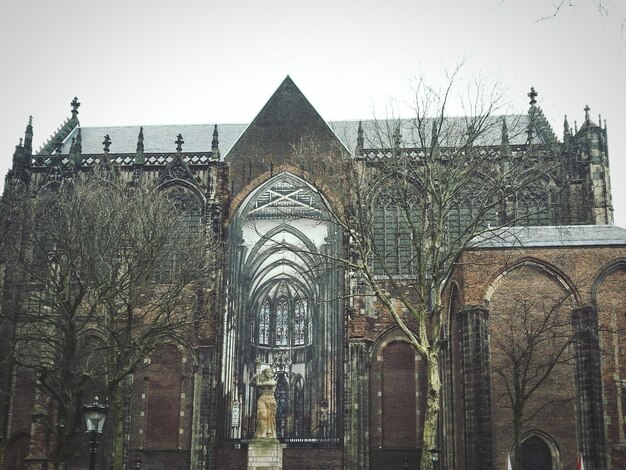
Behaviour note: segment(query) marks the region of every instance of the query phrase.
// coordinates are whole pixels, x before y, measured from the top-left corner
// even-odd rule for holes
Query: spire
[[[218,127],[216,124],[214,127],[212,141],[212,151],[213,157],[218,157],[220,156],[219,147],[219,142]]]
[[[77,119],[77,116],[79,113],[78,109],[81,104],[78,100],[77,96],[76,98],[75,96],[71,103],[72,111],[71,110],[72,115],[72,119]]]
[[[509,145],[509,138],[508,129],[506,121],[506,120],[503,116],[502,120],[501,137],[501,144],[504,145]]]
[[[530,106],[535,106],[537,102],[536,99],[536,98],[538,95],[539,94],[535,91],[534,87],[531,87],[530,91],[527,95],[530,99],[530,103],[529,101]]]
[[[32,155],[32,145],[33,135],[32,118],[32,114],[29,118],[29,119],[28,123],[26,127],[24,141],[24,148],[26,152],[28,155]]]
[[[103,146],[103,150],[105,155],[108,155],[110,148],[110,146],[112,142],[109,135],[108,134],[104,136],[104,141],[102,142]]]
[[[364,135],[363,130],[362,121],[359,121],[357,133],[357,139],[356,154],[360,156],[363,155],[364,143]]]
[[[175,142],[177,144],[177,148],[176,149],[178,153],[181,153],[182,151],[182,144],[184,144],[184,141],[182,137],[182,134],[179,133]]]
[[[144,140],[143,127],[140,127],[137,140],[136,155],[134,161],[134,165],[142,165],[145,163],[144,150]]]
[[[143,127],[140,127],[140,129],[138,135],[136,150],[137,154],[143,154],[144,150],[144,140]]]
[[[571,131],[568,120],[567,115],[565,115],[564,118],[564,125],[563,123],[564,131],[564,136],[572,134],[571,133]]]
[[[394,131],[393,138],[393,146],[395,151],[397,155],[400,155],[400,151],[402,144],[402,135],[400,129],[400,124],[398,123]]]
[[[82,163],[82,135],[80,127],[76,135],[76,136],[72,138],[72,142],[70,148],[69,154],[70,160],[74,165],[75,169],[79,167]]]

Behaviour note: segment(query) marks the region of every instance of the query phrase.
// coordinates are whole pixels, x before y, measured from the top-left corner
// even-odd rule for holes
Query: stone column
[[[371,351],[364,340],[350,340],[348,345],[346,364],[345,407],[344,446],[346,469],[357,470],[369,468],[369,357]]]
[[[492,393],[490,363],[488,311],[480,306],[471,306],[465,308],[458,316],[461,343],[460,348],[460,359],[462,379],[462,396],[464,401],[465,417],[465,429],[456,431],[465,433],[465,469],[470,470],[492,470],[494,462],[493,433]]]
[[[598,322],[596,310],[590,306],[574,309],[572,316],[574,331],[577,336],[574,345],[575,371],[575,378],[577,393],[577,419],[579,444],[585,459],[585,468],[589,470],[607,470],[607,464],[602,387],[601,378],[601,355],[598,334]]]

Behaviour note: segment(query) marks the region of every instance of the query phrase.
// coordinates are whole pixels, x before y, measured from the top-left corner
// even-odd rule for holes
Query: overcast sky
[[[607,120],[616,224],[626,227],[626,32],[620,30],[626,15],[626,1],[604,0],[609,15],[598,14],[595,0],[571,0],[577,7],[564,7],[556,17],[538,22],[555,11],[551,0],[375,0],[262,0],[199,1],[124,0],[93,1],[85,0],[3,0],[0,6],[0,56],[2,67],[0,94],[0,174],[4,175],[10,166],[12,154],[31,113],[34,118],[35,148],[39,147],[70,114],[70,100],[77,95],[82,104],[79,116],[82,126],[199,123],[249,123],[287,74],[291,77],[326,120],[369,119],[377,109],[382,115],[391,99],[401,105],[410,99],[412,82],[420,75],[435,82],[443,76],[442,70],[464,59],[466,76],[480,76],[503,82],[514,113],[528,110],[527,93],[532,84],[539,93],[538,101],[560,139],[564,114],[582,124],[587,103],[595,122],[599,113]]]

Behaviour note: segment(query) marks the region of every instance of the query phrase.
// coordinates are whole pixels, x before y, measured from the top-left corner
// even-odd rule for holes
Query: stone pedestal
[[[282,470],[283,467],[282,448],[278,440],[274,438],[253,438],[248,445],[248,459],[247,470]]]

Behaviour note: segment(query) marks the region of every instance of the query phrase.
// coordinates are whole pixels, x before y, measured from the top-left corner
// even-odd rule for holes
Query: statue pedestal
[[[279,441],[274,438],[254,438],[249,442],[248,449],[248,459],[247,470],[282,470],[283,466],[283,461],[282,448]]]

